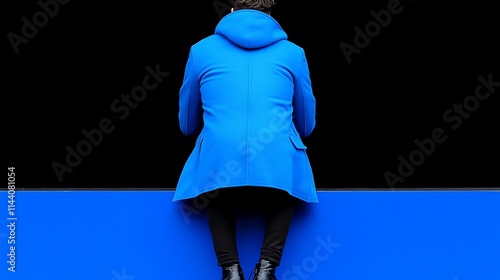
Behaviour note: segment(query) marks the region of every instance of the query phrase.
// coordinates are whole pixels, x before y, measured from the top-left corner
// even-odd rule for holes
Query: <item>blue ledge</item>
[[[487,191],[319,191],[320,203],[307,205],[298,212],[292,225],[281,266],[277,270],[278,279],[283,280],[467,280],[500,280],[500,192]],[[15,220],[8,220],[7,192],[0,193],[4,198],[4,226],[0,227],[1,280],[161,280],[187,279],[220,280],[220,269],[217,265],[204,212],[199,209],[185,209],[178,203],[172,203],[173,191],[17,191],[16,195]],[[238,237],[243,268],[248,275],[258,258],[263,224],[257,217],[243,214],[238,225]],[[17,243],[12,253],[10,247],[13,240]],[[8,271],[14,264],[15,272]],[[15,228],[8,225],[15,221]]]

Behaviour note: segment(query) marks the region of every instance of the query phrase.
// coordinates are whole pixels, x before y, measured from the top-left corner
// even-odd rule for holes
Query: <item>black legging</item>
[[[236,238],[236,219],[237,211],[243,207],[249,206],[263,212],[265,219],[265,228],[263,241],[260,253],[260,258],[270,261],[276,265],[280,264],[282,254],[286,241],[293,214],[294,207],[298,200],[287,193],[287,192],[272,188],[262,187],[234,187],[221,189],[215,197],[211,199],[207,209],[207,215],[215,252],[219,266],[225,266],[240,262],[239,261]]]

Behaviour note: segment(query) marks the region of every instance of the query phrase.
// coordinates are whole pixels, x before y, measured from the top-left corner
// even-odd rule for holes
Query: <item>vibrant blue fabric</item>
[[[304,49],[287,40],[287,35],[276,21],[268,14],[255,10],[244,9],[233,12],[221,19],[213,34],[196,43],[191,47],[179,96],[179,110],[178,115],[180,128],[185,135],[198,135],[194,148],[181,173],[173,200],[189,199],[201,194],[225,187],[250,186],[279,188],[306,202],[318,202],[312,169],[301,137],[308,137],[315,127],[316,101],[312,91],[310,75]]]

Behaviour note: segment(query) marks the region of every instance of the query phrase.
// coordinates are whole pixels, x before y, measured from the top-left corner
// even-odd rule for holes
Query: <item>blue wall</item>
[[[320,204],[306,206],[298,212],[292,226],[282,263],[277,272],[280,280],[329,280],[500,280],[500,191],[323,191],[319,194]],[[173,191],[17,191],[16,196],[15,228],[11,231],[7,225],[0,228],[1,280],[134,280],[187,279],[220,280],[220,269],[216,264],[204,212],[180,207],[180,203],[171,203]],[[248,275],[258,258],[263,222],[247,213],[242,215],[238,225],[240,252],[244,269]],[[15,272],[9,272],[9,237],[12,233],[15,240]],[[4,203],[4,224],[9,225],[7,211],[7,192],[1,192]]]

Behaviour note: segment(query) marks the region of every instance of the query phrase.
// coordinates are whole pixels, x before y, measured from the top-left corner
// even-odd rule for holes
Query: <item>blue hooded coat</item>
[[[259,10],[243,9],[228,14],[219,21],[214,33],[191,46],[179,95],[179,106],[178,118],[181,131],[186,135],[198,135],[194,147],[183,168],[173,197],[174,201],[193,198],[204,193],[223,188],[245,186],[268,187],[280,189],[305,202],[318,202],[313,174],[302,138],[309,136],[315,127],[316,101],[312,91],[309,69],[303,48],[287,40],[288,36],[274,18]]]

